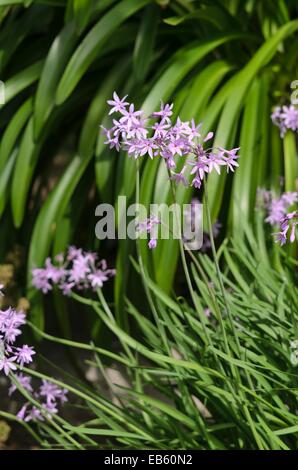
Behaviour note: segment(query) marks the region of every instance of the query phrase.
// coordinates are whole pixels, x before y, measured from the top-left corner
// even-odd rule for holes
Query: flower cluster
[[[276,107],[271,115],[272,122],[279,127],[281,137],[285,137],[284,136],[288,129],[298,133],[298,109],[293,105],[288,106]]]
[[[191,185],[200,189],[205,174],[210,174],[214,169],[219,175],[221,166],[226,166],[227,171],[234,171],[235,167],[239,166],[237,162],[239,147],[228,151],[221,147],[204,149],[204,144],[213,138],[213,133],[209,132],[204,139],[199,132],[201,125],[196,125],[194,121],[183,121],[178,117],[174,124],[171,119],[173,112],[173,104],[161,104],[160,110],[152,113],[149,117],[145,117],[144,111],[135,109],[134,105],[126,101],[127,96],[121,99],[114,91],[113,100],[107,101],[111,108],[109,114],[119,113],[120,117],[113,120],[113,128],[107,129],[102,126],[106,139],[105,143],[119,151],[123,149],[131,156],[136,159],[147,154],[151,158],[159,156],[163,158],[172,174],[171,179],[188,187],[189,181],[185,175],[187,167],[190,167]],[[174,172],[177,166],[177,158],[186,156],[193,157],[185,161],[181,171]]]
[[[17,338],[22,334],[21,327],[26,324],[26,318],[24,313],[10,307],[5,310],[0,310],[0,371],[3,371],[5,375],[10,377],[11,372],[22,369],[24,365],[30,364],[33,360],[35,353],[34,348],[25,344],[19,347],[15,345]],[[28,392],[36,399],[40,399],[41,403],[41,408],[34,406],[30,406],[29,401],[22,407],[18,414],[18,418],[26,421],[37,420],[43,420],[45,415],[50,418],[54,414],[58,412],[57,404],[59,400],[62,404],[67,400],[66,396],[67,390],[61,389],[50,382],[44,381],[38,391],[34,392],[31,384],[32,378],[22,373],[15,373],[9,389],[9,397],[18,389],[16,382]],[[0,284],[0,292],[3,296],[2,290],[3,286]]]
[[[42,384],[37,391],[34,391],[32,384],[32,377],[20,373],[15,376],[16,379],[22,388],[23,388],[33,396],[40,404],[40,408],[27,402],[23,405],[17,415],[18,418],[26,422],[33,421],[44,421],[45,417],[51,419],[53,415],[58,413],[58,408],[59,404],[63,405],[67,401],[67,390],[59,387],[55,384],[46,380],[42,380]],[[9,389],[9,397],[18,389],[16,385],[13,383]]]
[[[153,216],[155,215],[150,215],[150,217],[145,220],[138,223],[137,229],[139,233],[146,232],[150,234],[150,239],[148,243],[148,248],[152,249],[156,248],[157,244],[157,229],[156,231],[157,225],[161,223],[157,216]]]
[[[50,258],[46,259],[44,268],[36,268],[32,270],[32,284],[38,289],[45,293],[49,292],[55,286],[62,290],[64,295],[69,295],[74,287],[80,290],[92,288],[94,290],[101,287],[110,277],[115,275],[115,269],[107,269],[107,264],[105,260],[98,261],[98,254],[91,252],[86,252],[79,248],[70,245],[66,255],[61,254],[56,256],[55,260],[56,264],[53,264]]]
[[[279,225],[289,210],[289,208],[298,202],[298,192],[287,192],[283,193],[280,197],[274,197],[272,191],[262,190],[264,189],[258,189],[258,197],[261,201],[263,208],[264,206],[268,213],[268,215],[265,220],[268,223],[272,226]]]
[[[15,346],[16,339],[22,332],[20,328],[26,323],[25,314],[21,311],[19,312],[10,307],[5,310],[0,310],[0,371],[3,371],[5,375],[9,374],[10,370],[17,370],[17,363],[21,369],[24,365],[32,362],[32,357],[35,353],[34,348],[25,344],[21,347]]]
[[[276,241],[282,245],[286,243],[288,239],[287,237],[290,232],[289,241],[294,243],[298,216],[297,210],[290,212],[289,209],[298,202],[298,192],[285,192],[279,198],[274,198],[272,192],[260,189],[258,191],[259,198],[262,200],[263,205],[268,212],[268,216],[264,220],[272,226],[279,226],[281,230],[273,234]]]
[[[298,224],[298,211],[294,211],[287,214],[286,215],[286,216],[281,219],[280,224],[280,231],[277,232],[273,234],[275,237],[275,241],[281,245],[283,245],[289,240],[292,244],[295,240],[296,234],[296,227]],[[289,236],[288,238],[288,234],[290,234]]]

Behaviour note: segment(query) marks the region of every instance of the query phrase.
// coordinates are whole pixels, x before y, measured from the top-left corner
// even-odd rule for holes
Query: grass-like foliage
[[[148,113],[158,106],[160,99],[174,102],[181,119],[203,121],[206,129],[216,129],[215,144],[228,148],[241,145],[242,166],[231,185],[225,174],[208,182],[212,217],[216,218],[223,207],[231,228],[239,216],[239,207],[247,221],[253,212],[256,186],[276,187],[280,174],[285,176],[287,190],[293,190],[296,152],[294,136],[288,133],[283,142],[269,120],[273,105],[287,103],[291,93],[290,84],[297,76],[297,2],[281,0],[254,1],[216,0],[212,1],[168,0],[82,0],[2,0],[0,4],[0,78],[5,86],[5,104],[0,106],[0,207],[1,223],[0,256],[4,256],[13,242],[21,243],[29,254],[28,271],[42,264],[48,255],[62,251],[80,235],[80,226],[86,225],[93,234],[95,206],[101,201],[114,203],[119,194],[129,197],[133,194],[134,165],[130,161],[114,158],[105,147],[97,127],[107,114],[106,101],[115,89],[131,98]],[[147,163],[142,170],[141,202],[166,202],[167,194],[159,177],[161,165],[156,161]],[[155,261],[155,281],[169,292],[175,275],[178,249],[177,244],[167,244]],[[120,316],[125,314],[122,310],[128,277],[126,270],[130,249],[126,242],[121,242],[116,265],[123,274],[116,280],[115,299]],[[42,309],[36,309],[37,299],[31,299],[36,324],[42,326]],[[181,192],[181,201],[191,196]]]
[[[53,337],[42,332],[45,339],[72,347],[90,350],[92,357],[89,363],[98,368],[118,399],[117,404],[106,399],[101,391],[90,388],[70,377],[66,377],[66,385],[59,381],[51,380],[61,386],[66,386],[71,393],[70,404],[77,397],[90,419],[77,425],[67,423],[57,416],[53,417],[52,424],[57,422],[58,430],[43,423],[38,424],[47,432],[48,438],[39,438],[41,445],[86,448],[99,447],[145,449],[297,449],[298,426],[297,415],[298,377],[290,343],[297,338],[297,321],[298,299],[295,277],[296,263],[290,259],[283,259],[279,274],[274,270],[249,228],[245,227],[245,240],[223,242],[218,255],[219,261],[225,268],[219,278],[213,261],[206,255],[193,256],[190,275],[194,293],[194,305],[189,305],[184,298],[169,297],[143,272],[144,280],[150,292],[151,318],[126,299],[126,309],[132,324],[136,324],[138,334],[126,333],[117,325],[112,310],[99,289],[97,301],[73,293],[74,300],[87,305],[90,315],[96,314],[118,341],[117,353],[97,347],[92,343],[82,344]],[[113,386],[104,369],[109,358],[110,366],[121,371],[129,384],[126,388]],[[32,376],[43,377],[39,372],[27,370]],[[141,274],[141,267],[132,259],[135,269]]]
[[[292,127],[281,136],[270,118],[273,106],[290,104],[291,84],[297,77],[298,13],[296,0],[216,0],[212,1],[168,0],[0,0],[0,78],[5,100],[0,110],[0,260],[17,241],[28,254],[23,279],[31,306],[27,320],[36,338],[61,344],[69,353],[78,375],[70,375],[56,365],[56,378],[45,376],[39,369],[22,367],[25,374],[51,382],[68,402],[60,416],[48,391],[45,404],[44,381],[40,393],[34,393],[17,379],[17,369],[32,361],[26,345],[14,358],[8,332],[15,336],[12,310],[1,312],[0,367],[26,400],[25,406],[39,418],[23,413],[23,419],[0,410],[0,416],[20,422],[43,448],[84,449],[94,448],[173,449],[297,449],[298,441],[298,326],[297,263],[294,258],[297,212],[283,213],[278,240],[292,245],[281,248],[265,233],[263,207],[255,211],[257,188],[268,188],[272,197],[285,190],[287,197],[296,190],[297,160],[297,139]],[[137,159],[127,158],[127,135],[132,131],[124,119],[115,129],[125,141],[118,154],[109,148],[98,126],[111,127],[107,103],[115,90],[143,109],[147,118],[162,102],[175,103],[174,120],[202,122],[202,136],[211,135],[213,148],[240,149],[239,167],[234,175],[203,171],[195,193],[204,203],[204,229],[208,228],[212,256],[185,250],[183,239],[158,240],[156,249],[149,252],[146,241],[118,240],[114,266],[116,271],[113,296],[107,296],[99,284],[113,273],[102,260],[96,272],[86,271],[93,290],[88,294],[86,281],[68,289],[69,301],[53,289],[56,315],[63,338],[50,335],[44,328],[43,296],[38,290],[57,275],[57,267],[46,262],[51,275],[42,279],[45,259],[66,252],[66,246],[74,244],[98,250],[99,244],[94,235],[94,209],[101,201],[117,206],[118,195],[148,207],[150,203],[189,202],[194,188],[186,185],[175,186],[178,176],[167,172],[163,158],[146,158],[138,152]],[[83,374],[79,349],[89,354],[88,362],[106,382],[109,394]],[[70,316],[85,310],[80,321],[89,334],[87,343],[76,342]],[[216,253],[211,227],[218,218],[222,224],[221,243]],[[115,386],[106,368],[114,368],[124,376],[127,386]],[[113,261],[115,245],[103,255]],[[65,272],[59,279],[74,282]],[[174,136],[167,132],[169,147]],[[105,342],[98,341],[99,335],[106,335]],[[41,354],[35,356],[42,367]]]

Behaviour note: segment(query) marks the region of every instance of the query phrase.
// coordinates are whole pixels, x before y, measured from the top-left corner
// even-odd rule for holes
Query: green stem
[[[133,364],[127,360],[122,357],[107,350],[86,344],[56,337],[48,334],[38,328],[33,324],[27,320],[27,324],[34,330],[42,337],[47,340],[68,346],[84,350],[95,351],[99,354],[110,358],[123,364],[127,366],[133,366]],[[75,300],[80,301],[79,298]]]
[[[98,296],[101,303],[105,312],[111,321],[115,323],[115,319],[103,294],[102,289],[98,288],[97,291]],[[126,353],[129,357],[131,361],[133,361],[136,366],[136,364],[133,355],[128,347],[125,342],[121,342],[122,345]]]
[[[57,422],[65,421],[57,415],[53,414],[50,419],[47,411],[43,407],[37,400],[35,400],[33,396],[25,390],[13,373],[10,373],[10,379],[11,381],[28,401],[33,405],[40,410],[41,414],[46,422],[53,427],[73,445],[78,449],[83,450],[83,446],[73,438],[66,432],[64,430]],[[24,371],[31,370],[29,369],[23,368]],[[52,378],[49,378],[49,381],[52,382]]]
[[[222,297],[225,305],[227,314],[233,335],[234,336],[238,354],[240,359],[242,356],[240,343],[234,324],[228,301],[226,295],[218,260],[214,241],[208,195],[207,185],[205,175],[204,178],[204,192],[206,205],[207,217],[208,230],[210,238],[211,248],[221,292]],[[244,392],[240,390],[240,385],[242,382],[238,369],[231,363],[231,370],[235,378],[237,388],[239,392],[239,397],[242,402],[243,399],[243,410],[251,429],[259,449],[263,450],[264,448],[261,440],[259,437],[257,432],[249,410],[246,404],[246,397]],[[226,334],[222,317],[220,313],[220,321],[227,353],[232,357]],[[253,389],[253,384],[249,374],[245,370],[245,375],[251,388]]]
[[[220,287],[221,294],[225,305],[227,314],[232,331],[235,338],[236,343],[239,355],[241,351],[239,340],[235,328],[232,316],[226,295],[218,260],[214,240],[212,228],[212,224],[209,204],[208,195],[208,191],[207,186],[206,179],[204,176],[204,192],[206,205],[207,219],[208,229],[210,240],[211,248],[216,270],[217,275]],[[227,351],[230,351],[229,345],[228,345],[226,333],[223,322],[221,314],[219,318],[226,346]]]
[[[105,412],[109,414],[118,421],[130,428],[136,430],[135,425],[125,418],[121,409],[116,406],[109,403],[106,399],[101,397],[97,395],[96,399],[89,395],[68,384],[66,384],[61,381],[40,373],[31,369],[24,367],[23,371],[32,376],[47,380],[63,388],[67,388],[68,391],[81,398],[87,402],[91,404]],[[151,437],[138,428],[137,429],[141,434],[150,439]],[[66,423],[68,430],[69,428],[68,422]],[[75,427],[71,427],[71,429],[76,429]],[[79,433],[79,429],[78,427],[77,433]]]
[[[194,290],[192,284],[190,275],[187,264],[185,253],[184,245],[182,237],[181,222],[179,218],[179,214],[176,207],[177,200],[176,195],[176,189],[173,182],[171,179],[171,176],[170,171],[167,167],[168,176],[169,178],[170,186],[175,207],[177,222],[179,225],[179,230],[180,232],[178,237],[179,247],[182,264],[186,279],[189,291],[196,311],[197,311],[197,307],[196,302]]]
[[[154,319],[160,333],[161,337],[168,352],[170,355],[170,350],[166,336],[163,326],[159,320],[159,316],[157,311],[155,305],[153,298],[146,279],[146,273],[143,261],[141,252],[140,239],[137,237],[136,241],[138,262],[140,267],[140,271],[144,288]],[[136,206],[138,207],[140,199],[140,173],[139,162],[140,161],[136,160],[136,192],[135,196],[136,202]]]
[[[16,416],[6,412],[0,410],[0,416],[8,420],[13,421],[19,424],[25,428],[28,432],[41,446],[50,448],[49,447],[49,444],[41,440],[37,433],[34,432],[34,431],[25,421],[18,418]]]

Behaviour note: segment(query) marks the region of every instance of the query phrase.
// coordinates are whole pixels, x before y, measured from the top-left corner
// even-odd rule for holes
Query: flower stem
[[[188,268],[185,254],[184,243],[183,244],[181,225],[178,212],[177,213],[176,203],[177,199],[176,196],[176,192],[174,184],[171,178],[170,170],[167,168],[172,196],[174,202],[176,214],[177,221],[179,225],[179,231],[180,231],[178,239],[181,259],[188,287],[194,306],[197,312],[197,307],[196,302],[195,295],[190,276]]]
[[[212,253],[215,265],[217,275],[223,300],[225,305],[227,314],[232,331],[235,338],[236,343],[239,354],[240,354],[240,345],[238,337],[235,328],[232,315],[230,309],[226,295],[219,264],[213,236],[211,216],[210,211],[207,185],[205,175],[204,178],[204,192],[206,204],[206,208],[208,229],[210,240]],[[224,338],[225,343],[226,345],[227,351],[230,351],[229,345],[228,345],[226,333],[221,314],[220,317],[220,321]]]
[[[160,321],[159,320],[159,316],[155,306],[154,301],[147,283],[146,274],[141,252],[140,239],[137,237],[136,241],[138,262],[140,267],[140,271],[146,295],[156,324],[160,333],[161,337],[168,352],[170,355],[170,350],[164,329]],[[140,199],[140,173],[139,162],[140,161],[136,160],[136,193],[135,191],[136,206],[138,207]]]

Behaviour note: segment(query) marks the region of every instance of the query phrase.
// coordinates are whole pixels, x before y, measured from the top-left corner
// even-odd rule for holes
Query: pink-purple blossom
[[[68,390],[60,388],[49,382],[44,381],[38,392],[33,390],[32,383],[32,378],[22,373],[15,372],[33,361],[33,356],[36,354],[33,347],[26,344],[19,346],[16,345],[17,339],[22,333],[22,328],[26,323],[26,317],[23,311],[18,311],[11,307],[5,310],[0,310],[0,371],[10,378],[12,373],[14,381],[11,378],[11,384],[8,391],[9,397],[18,390],[18,385],[30,394],[36,400],[41,399],[41,405],[43,412],[36,406],[31,406],[29,402],[24,404],[18,413],[17,417],[26,421],[37,420],[43,420],[44,412],[50,418],[52,414],[58,412],[57,407],[57,401],[62,404],[67,400],[66,395]],[[60,276],[54,266],[47,262],[46,264],[50,279],[59,280]],[[42,403],[43,399],[46,403]]]
[[[149,249],[155,249],[157,245],[157,226],[161,223],[159,218],[158,217],[154,215],[150,215],[150,217],[145,220],[138,223],[137,228],[137,229],[139,233],[146,232],[151,235],[148,244]]]
[[[66,389],[62,389],[55,384],[51,382],[46,380],[42,380],[42,384],[39,389],[39,396],[44,398],[48,404],[55,403],[59,400],[62,404],[63,403],[67,401],[67,396],[66,398],[67,391]]]
[[[291,206],[298,202],[298,192],[291,192],[289,191],[284,193],[278,197],[274,197],[273,192],[259,189],[258,191],[258,195],[264,208],[265,208],[267,212],[267,216],[264,220],[272,226],[279,225],[281,221],[290,210]]]
[[[157,245],[157,239],[155,238],[151,238],[148,244],[149,249],[155,249]]]
[[[175,183],[187,186],[191,185],[200,189],[204,177],[214,170],[219,174],[222,166],[226,167],[227,172],[232,171],[238,166],[238,147],[228,151],[220,147],[216,148],[205,148],[205,143],[213,138],[213,132],[208,132],[205,138],[201,137],[200,130],[201,124],[197,125],[194,120],[188,121],[183,121],[178,117],[174,123],[171,119],[173,112],[173,104],[161,103],[160,109],[148,116],[141,110],[136,110],[134,105],[126,101],[126,96],[121,100],[114,91],[113,100],[107,101],[111,108],[109,114],[119,113],[121,118],[113,119],[113,125],[110,129],[102,128],[106,138],[105,143],[118,151],[122,149],[128,152],[128,156],[136,159],[146,155],[150,158],[160,157],[164,159],[168,168],[172,172],[170,177]],[[177,159],[187,157],[189,158],[180,172],[176,172]],[[185,175],[185,169],[188,164],[192,167],[189,180]]]
[[[129,103],[124,101],[128,95],[124,96],[121,100],[118,96],[116,92],[114,92],[113,95],[113,100],[109,100],[108,103],[112,107],[109,114],[111,114],[115,112],[119,112],[125,110],[125,105],[126,107]]]
[[[58,413],[58,407],[68,401],[67,396],[68,391],[64,387],[63,389],[51,382],[46,380],[42,380],[42,384],[34,390],[31,377],[21,374],[16,374],[15,379],[18,383],[20,387],[24,388],[35,400],[39,402],[40,406],[31,405],[29,401],[23,404],[17,415],[18,418],[26,422],[35,421],[44,421],[45,417],[51,419],[53,415]],[[9,397],[18,390],[17,384],[13,383],[9,389]]]
[[[280,221],[280,231],[277,232],[273,234],[275,238],[275,241],[281,245],[281,246],[288,242],[292,243],[295,241],[296,237],[296,228],[298,224],[298,211],[294,211],[287,214]]]
[[[285,133],[289,130],[294,132],[298,132],[298,109],[293,105],[287,106],[285,105],[281,107],[276,107],[271,115],[272,122],[279,127],[281,137],[284,137]]]
[[[15,362],[15,358],[13,357],[7,357],[5,356],[0,359],[0,371],[4,370],[3,371],[6,376],[8,376],[10,372],[17,369]]]
[[[18,373],[20,374],[15,374],[15,378],[20,385],[27,391],[31,393],[33,392],[32,383],[32,378],[29,376],[22,373]],[[10,387],[8,393],[10,397],[17,389],[17,387],[13,382]]]
[[[35,353],[34,349],[26,344],[18,348],[15,344],[17,338],[22,334],[21,328],[26,322],[25,315],[22,311],[19,312],[10,307],[5,310],[0,310],[0,371],[3,371],[5,375],[9,375],[10,371],[17,370],[17,362],[21,368],[26,364],[28,364],[32,361],[32,357]]]
[[[291,207],[298,202],[298,192],[285,192],[279,197],[273,197],[272,191],[268,191],[259,189],[258,192],[259,197],[264,208],[267,210],[268,214],[264,220],[272,226],[276,227],[278,226],[280,230],[273,233],[276,242],[282,246],[288,242],[294,242],[296,235],[296,228],[298,224],[298,211],[294,210],[290,211]]]
[[[64,295],[70,295],[73,289],[76,288],[80,290],[85,289],[91,289],[95,290],[99,287],[102,287],[105,282],[115,275],[115,269],[108,269],[107,264],[105,260],[98,260],[98,253],[84,251],[71,245],[67,251],[66,255],[62,254],[56,256],[54,265],[48,257],[43,268],[36,268],[32,270],[32,284],[38,289],[45,293],[52,290],[55,285],[62,291]]]
[[[32,356],[36,354],[33,348],[27,345],[23,345],[22,347],[18,348],[16,348],[16,360],[20,365],[22,367],[26,364],[28,364],[32,362],[33,361]]]

